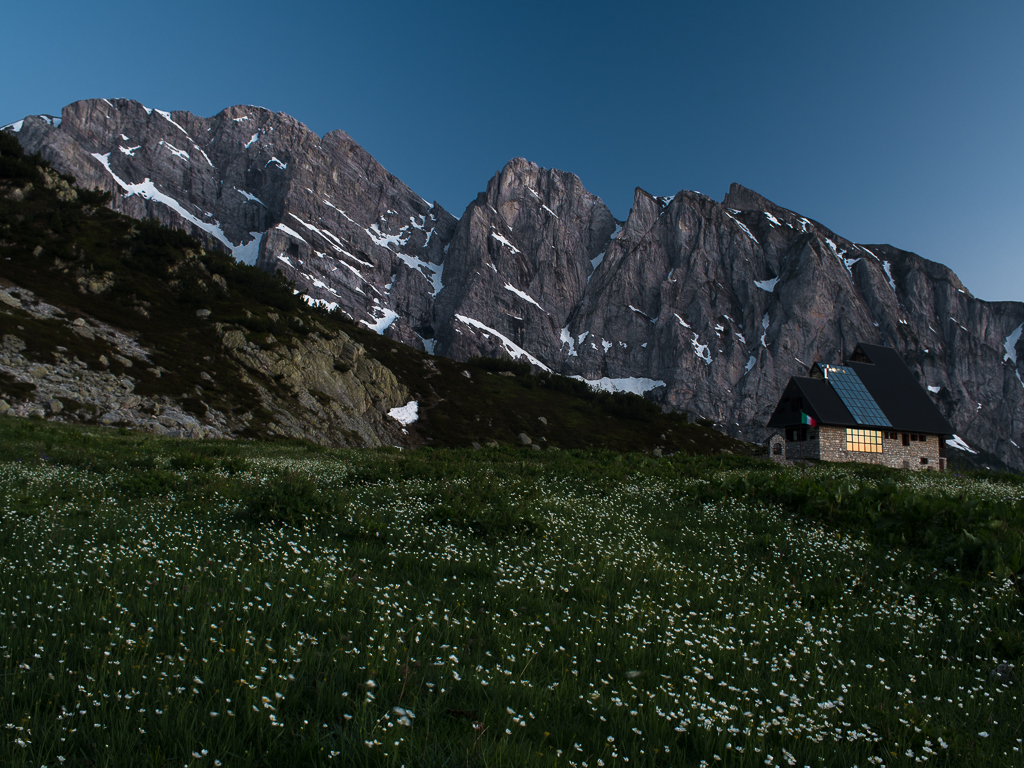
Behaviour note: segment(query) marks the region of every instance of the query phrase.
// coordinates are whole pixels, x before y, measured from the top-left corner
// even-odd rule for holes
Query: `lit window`
[[[877,453],[882,453],[882,435],[881,431],[873,430],[857,429],[847,428],[846,451]]]

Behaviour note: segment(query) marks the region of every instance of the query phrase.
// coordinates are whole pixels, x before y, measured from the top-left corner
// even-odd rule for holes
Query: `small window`
[[[909,446],[910,442],[910,435],[907,433],[902,433],[902,445],[905,446]]]
[[[926,457],[921,457],[920,460],[921,465],[928,465],[929,461],[930,460]]]
[[[773,455],[780,456],[782,455],[782,443],[775,443],[772,447]]]

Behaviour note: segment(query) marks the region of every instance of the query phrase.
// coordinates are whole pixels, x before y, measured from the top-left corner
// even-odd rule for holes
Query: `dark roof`
[[[792,377],[780,400],[781,412],[778,407],[768,423],[767,427],[787,427],[801,424],[801,411],[824,424],[844,426],[857,426],[857,423],[836,392],[826,380],[802,377]],[[802,407],[794,410],[790,406],[796,398],[802,399]]]
[[[953,434],[953,429],[893,348],[860,343],[846,364],[854,371],[892,426],[859,424],[826,378],[791,377],[778,405],[767,425],[770,429],[801,425],[801,411],[826,425],[856,427],[872,427],[900,431],[947,435]],[[799,397],[802,408],[793,411],[791,405]]]
[[[860,379],[891,422],[894,430],[953,435],[953,428],[943,416],[927,392],[920,384],[894,349],[877,345],[859,344],[847,365],[854,369]],[[857,362],[866,358],[867,362]]]

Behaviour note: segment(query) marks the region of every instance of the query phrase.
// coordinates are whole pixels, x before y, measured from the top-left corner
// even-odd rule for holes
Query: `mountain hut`
[[[813,364],[806,377],[791,377],[767,425],[778,430],[769,440],[772,460],[813,460],[881,464],[889,467],[941,471],[946,469],[946,439],[954,434],[952,427],[895,351],[889,347],[859,343],[845,365]]]

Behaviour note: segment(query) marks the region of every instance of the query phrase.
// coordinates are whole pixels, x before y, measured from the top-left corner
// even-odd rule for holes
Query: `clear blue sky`
[[[1024,300],[1024,6],[1015,1],[764,2],[478,2],[201,2],[12,2],[3,13],[6,36],[0,80],[0,125],[33,113],[57,113],[67,102],[90,97],[133,97],[149,106],[209,116],[232,104],[247,103],[289,113],[320,134],[341,127],[415,191],[460,215],[493,173],[515,155],[575,173],[623,219],[636,185],[661,196],[692,188],[720,199],[734,180],[861,243],[887,242],[949,265],[979,298]]]

